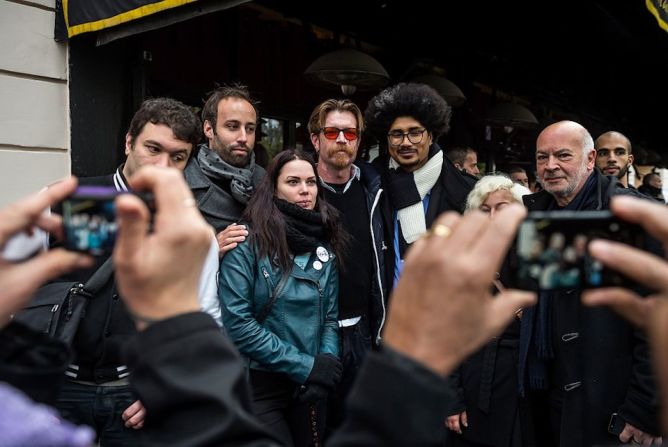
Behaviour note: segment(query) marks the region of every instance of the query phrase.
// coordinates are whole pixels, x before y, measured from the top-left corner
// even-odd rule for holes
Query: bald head
[[[624,134],[614,131],[610,131],[604,133],[597,138],[595,142],[595,148],[597,151],[596,166],[600,171],[606,175],[611,175],[617,177],[625,187],[628,187],[627,175],[629,167],[633,162],[632,148],[630,140]]]
[[[553,195],[559,206],[566,206],[579,192],[594,168],[595,157],[594,142],[588,131],[581,124],[571,121],[561,121],[546,127],[538,137],[536,145],[536,164],[538,177],[545,190]]]

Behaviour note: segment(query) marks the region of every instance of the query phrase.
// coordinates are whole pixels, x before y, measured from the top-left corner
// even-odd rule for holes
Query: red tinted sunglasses
[[[359,134],[358,129],[354,128],[349,128],[341,129],[334,127],[326,127],[320,130],[328,140],[336,140],[341,132],[343,133],[345,139],[349,141],[353,141],[357,139]]]

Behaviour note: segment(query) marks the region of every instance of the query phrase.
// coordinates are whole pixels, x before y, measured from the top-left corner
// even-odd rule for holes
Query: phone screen
[[[608,211],[555,211],[551,212],[531,212],[522,223],[517,234],[516,251],[514,258],[517,287],[530,290],[545,290],[608,287],[614,286],[629,287],[632,283],[620,273],[603,267],[601,263],[590,256],[588,250],[589,242],[594,239],[608,239],[639,247],[643,246],[644,232],[640,227],[617,219]]]
[[[63,222],[65,229],[65,247],[71,250],[89,253],[94,256],[109,255],[113,249],[118,227],[116,221],[116,216],[114,200],[118,193],[114,187],[90,186],[83,186],[78,188],[73,195],[63,201],[62,205],[63,217]]]

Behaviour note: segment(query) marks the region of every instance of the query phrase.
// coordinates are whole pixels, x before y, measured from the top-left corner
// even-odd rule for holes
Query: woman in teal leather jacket
[[[272,430],[283,438],[286,445],[310,445],[321,442],[321,430],[324,420],[325,398],[341,377],[341,365],[338,356],[337,298],[338,294],[338,254],[347,237],[336,226],[336,210],[325,202],[319,189],[315,165],[310,156],[299,150],[286,150],[276,156],[267,169],[267,173],[249,203],[244,216],[250,227],[249,238],[223,257],[219,275],[219,296],[221,300],[224,326],[230,338],[247,361],[253,397],[253,410]]]

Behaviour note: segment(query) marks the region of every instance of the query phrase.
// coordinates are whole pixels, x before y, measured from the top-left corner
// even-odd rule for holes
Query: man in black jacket
[[[387,153],[373,162],[382,175],[382,185],[385,192],[381,209],[388,248],[386,252],[386,284],[391,288],[399,280],[406,250],[414,242],[429,228],[440,213],[451,210],[462,213],[468,194],[475,183],[474,179],[461,173],[444,154],[436,142],[439,136],[448,132],[452,109],[434,89],[424,84],[401,83],[384,90],[370,100],[365,116],[369,129],[383,147],[387,147]]]
[[[519,377],[521,391],[533,400],[536,432],[541,446],[550,440],[560,446],[585,446],[615,442],[615,436],[607,432],[611,418],[620,424],[617,434],[622,442],[634,441],[640,443],[652,441],[658,436],[656,396],[646,341],[642,334],[608,309],[591,309],[580,306],[580,289],[541,293],[536,309],[527,309],[522,318]],[[537,176],[545,190],[523,197],[528,210],[604,210],[609,208],[610,197],[619,194],[640,195],[633,190],[623,188],[614,176],[604,177],[595,167],[596,153],[591,135],[579,123],[563,121],[551,125],[542,131],[537,140],[536,151]]]
[[[344,367],[341,381],[330,397],[326,424],[330,430],[339,425],[343,418],[344,412],[343,404],[349,392],[357,372],[367,352],[380,345],[381,331],[386,318],[385,301],[382,221],[378,204],[381,196],[380,177],[371,165],[362,161],[356,161],[364,124],[362,113],[357,105],[349,100],[328,99],[320,104],[313,110],[308,125],[311,141],[318,155],[317,170],[327,201],[340,211],[340,222],[350,238],[343,260],[345,268],[339,271],[339,311],[340,357]]]
[[[135,429],[142,428],[145,409],[129,387],[130,371],[121,356],[121,348],[137,331],[123,303],[112,275],[103,287],[90,301],[79,325],[73,344],[74,357],[66,372],[67,378],[62,388],[56,405],[62,415],[76,423],[86,424],[95,428],[103,446],[125,445],[138,443]],[[100,185],[113,187],[119,192],[127,192],[129,188],[128,179],[143,166],[151,165],[184,169],[192,151],[200,136],[200,122],[185,104],[169,98],[156,98],[144,101],[131,120],[125,140],[126,161],[112,175],[82,178],[79,183],[83,185]],[[99,258],[93,268],[75,271],[60,280],[85,283],[107,258]],[[215,265],[210,280],[209,300],[216,308]]]

